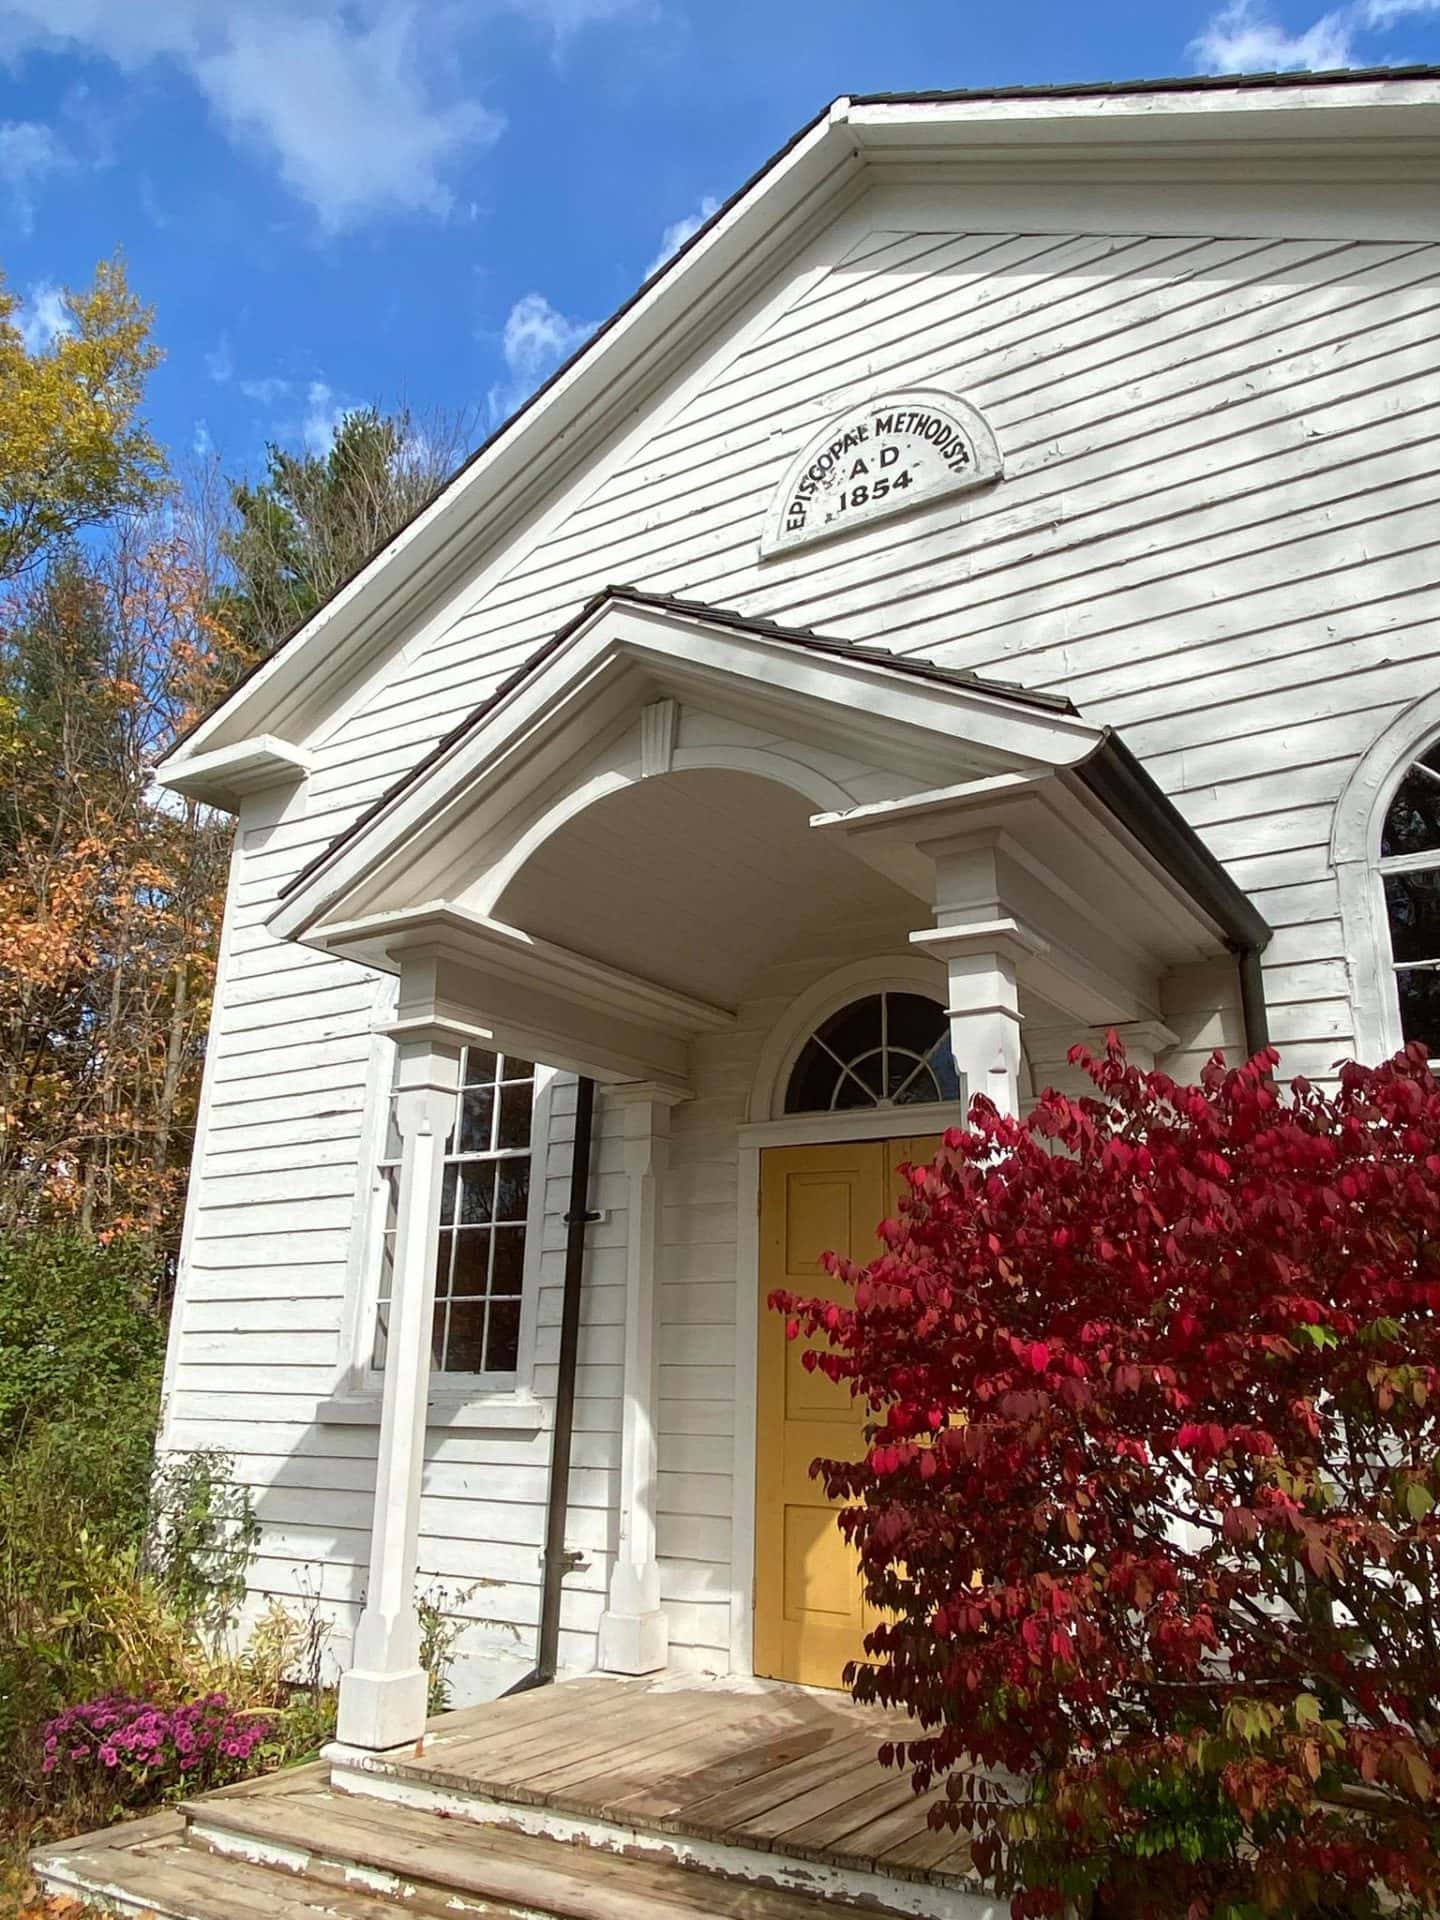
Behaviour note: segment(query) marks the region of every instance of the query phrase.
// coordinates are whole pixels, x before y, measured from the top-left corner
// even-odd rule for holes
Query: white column
[[[618,1550],[599,1633],[599,1665],[607,1671],[639,1675],[665,1667],[668,1652],[668,1623],[661,1607],[656,1549],[656,1398],[657,1260],[660,1236],[663,1179],[668,1164],[671,1109],[682,1096],[650,1083],[608,1089],[607,1098],[623,1104],[625,1169],[628,1185],[624,1387],[620,1468]]]
[[[1026,955],[1046,952],[1046,943],[1011,917],[980,922],[921,930],[910,934],[912,944],[946,962],[948,986],[947,1009],[955,1063],[963,1081],[966,1107],[976,1094],[985,1094],[1002,1114],[1020,1114],[1021,1023],[1015,964]]]
[[[436,1255],[446,1137],[453,1123],[462,1039],[440,1025],[407,1032],[399,1047],[396,1114],[401,1143],[398,1201],[368,1585],[354,1641],[352,1667],[341,1678],[337,1734],[343,1745],[376,1751],[420,1738],[426,1721],[427,1677],[419,1662],[420,1628],[415,1604],[421,1483],[429,1386]]]

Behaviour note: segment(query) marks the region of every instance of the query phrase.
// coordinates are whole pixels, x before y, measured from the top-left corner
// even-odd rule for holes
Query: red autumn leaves
[[[1440,1089],[1417,1051],[1375,1070],[1347,1067],[1335,1092],[1277,1084],[1273,1052],[1232,1071],[1216,1059],[1194,1088],[1136,1070],[1115,1046],[1088,1065],[1101,1099],[1046,1095],[1023,1123],[975,1102],[967,1129],[950,1132],[867,1268],[836,1267],[853,1285],[853,1306],[776,1296],[812,1364],[863,1398],[874,1424],[863,1461],[818,1463],[883,1617],[853,1686],[860,1697],[908,1706],[921,1724],[895,1757],[924,1782],[951,1778],[950,1818],[975,1832],[977,1861],[1015,1894],[1016,1913],[1043,1913],[1096,1892],[1119,1911],[1132,1881],[1152,1912],[1217,1912],[1228,1899],[1284,1914],[1389,1900],[1400,1914],[1440,1897],[1432,1835],[1440,1757],[1440,1424]],[[1155,1858],[1165,1858],[1164,1907],[1156,1907]]]

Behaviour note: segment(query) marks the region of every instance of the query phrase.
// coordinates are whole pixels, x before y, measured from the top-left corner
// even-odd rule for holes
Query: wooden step
[[[832,1920],[833,1908],[823,1899],[729,1879],[667,1861],[446,1818],[436,1813],[314,1789],[273,1799],[200,1800],[187,1806],[189,1849],[211,1849],[215,1858],[299,1869],[306,1883],[340,1885],[359,1868],[382,1896],[426,1901],[449,1900],[547,1916],[549,1920],[755,1920]]]
[[[135,1822],[47,1849],[34,1860],[36,1875],[47,1892],[84,1901],[86,1910],[156,1920],[405,1920],[459,1920],[459,1916],[476,1916],[478,1920],[533,1920],[533,1910],[473,1899],[460,1908],[452,1899],[389,1897],[353,1884],[341,1887],[331,1880],[312,1880],[282,1868],[266,1867],[189,1845],[181,1817],[165,1814],[160,1833],[153,1821]]]

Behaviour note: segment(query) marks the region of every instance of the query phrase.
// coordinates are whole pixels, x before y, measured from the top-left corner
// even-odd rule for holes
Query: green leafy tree
[[[432,498],[455,465],[465,429],[463,420],[441,417],[417,424],[406,409],[389,415],[369,407],[346,414],[326,454],[295,454],[273,444],[267,450],[266,476],[258,485],[238,484],[232,490],[233,523],[221,543],[236,577],[223,602],[222,615],[242,642],[267,653],[312,614],[372,556],[374,552]]]
[[[61,327],[47,343],[32,351],[20,324],[21,302],[0,277],[0,581],[13,579],[38,564],[76,534],[121,512],[151,505],[164,486],[165,468],[161,452],[139,415],[146,379],[162,356],[149,338],[152,315],[131,292],[119,256],[98,265],[92,287],[62,293]]]

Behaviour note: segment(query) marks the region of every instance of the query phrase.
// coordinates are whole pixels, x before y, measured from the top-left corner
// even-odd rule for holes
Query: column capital
[[[693,1099],[691,1091],[653,1081],[628,1081],[607,1084],[603,1094],[607,1101],[623,1107],[638,1107],[650,1105],[669,1109]]]
[[[909,935],[910,944],[947,962],[973,955],[995,955],[1013,964],[1050,952],[1049,942],[1023,923],[1009,916],[981,921],[954,923],[912,931]]]
[[[495,1033],[489,1028],[445,1017],[425,1015],[401,1018],[377,1025],[374,1032],[401,1045],[412,1045],[438,1052],[450,1050],[459,1051],[469,1044],[498,1051]]]

